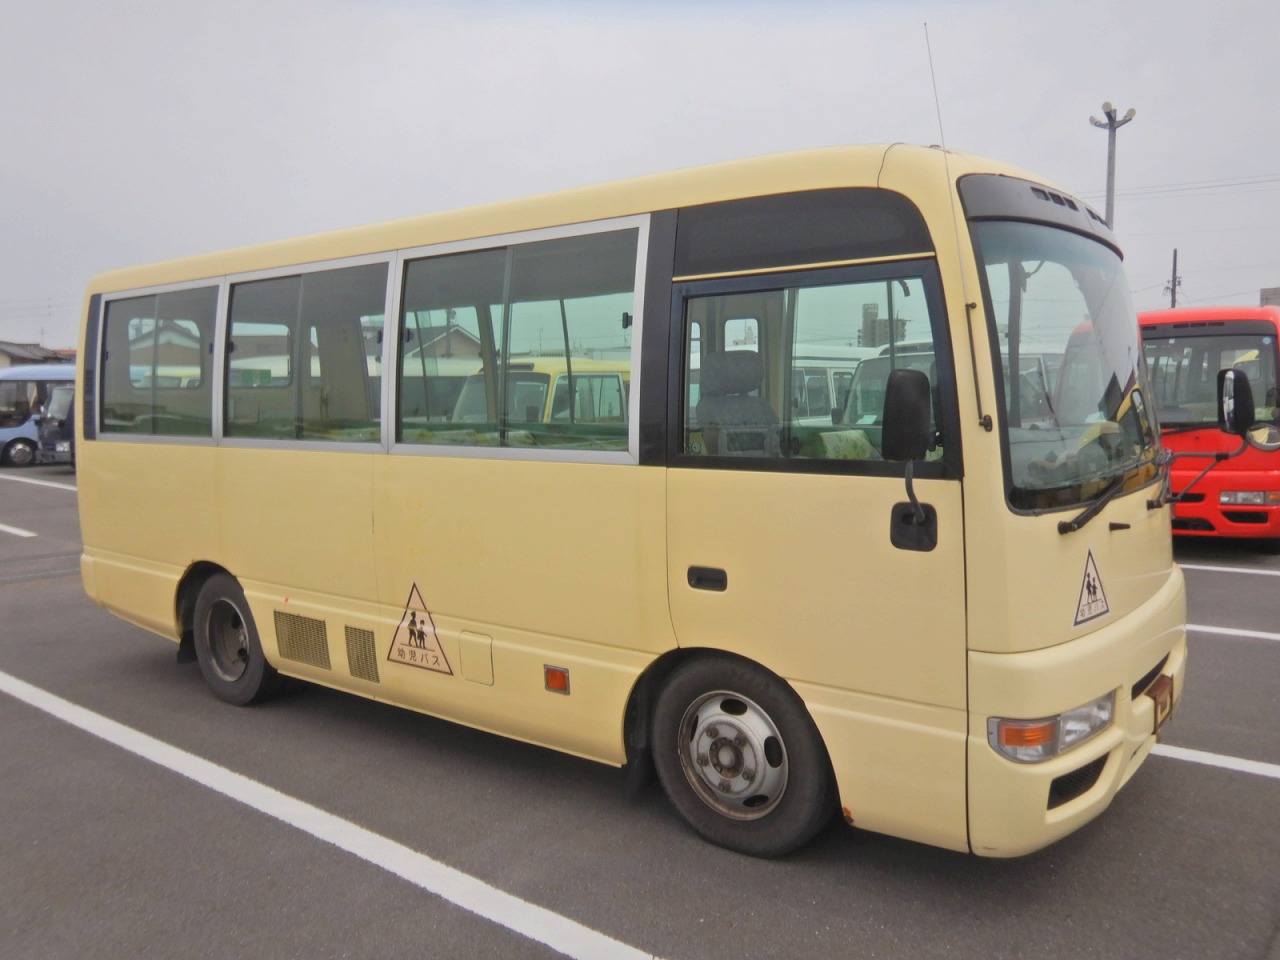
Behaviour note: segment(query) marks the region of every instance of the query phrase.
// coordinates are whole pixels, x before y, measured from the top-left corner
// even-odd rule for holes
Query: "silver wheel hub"
[[[229,682],[235,682],[243,676],[248,666],[248,629],[237,606],[228,600],[220,600],[210,607],[206,621],[211,666],[220,679]]]
[[[783,797],[788,780],[788,764],[781,736],[769,715],[749,698],[727,691],[717,691],[698,698],[686,710],[680,726],[680,759],[686,778],[702,800],[718,812],[735,819],[756,820],[771,811]]]

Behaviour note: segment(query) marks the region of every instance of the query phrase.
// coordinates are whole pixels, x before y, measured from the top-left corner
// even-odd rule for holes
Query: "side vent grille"
[[[1058,777],[1051,782],[1047,809],[1054,809],[1065,804],[1089,791],[1097,782],[1109,756],[1105,754],[1086,765],[1070,773]]]
[[[331,669],[325,622],[321,620],[275,611],[274,620],[277,640],[281,657],[326,669]]]
[[[1264,524],[1270,521],[1269,511],[1264,512],[1260,511],[1255,512],[1234,510],[1224,510],[1223,513],[1224,518],[1233,523],[1248,524]]]
[[[368,630],[345,626],[345,634],[347,657],[351,676],[378,683],[379,679],[374,633]]]

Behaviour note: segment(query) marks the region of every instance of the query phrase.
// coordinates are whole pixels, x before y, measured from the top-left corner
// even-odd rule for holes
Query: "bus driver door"
[[[818,725],[841,784],[864,783],[866,800],[853,815],[865,826],[894,824],[906,796],[937,811],[940,844],[965,847],[966,644],[962,504],[958,452],[939,445],[914,467],[914,492],[936,518],[936,541],[924,549],[898,546],[891,539],[891,520],[907,499],[904,464],[888,462],[881,454],[885,373],[897,367],[924,369],[950,403],[936,434],[958,448],[953,383],[946,344],[935,350],[935,319],[944,317],[933,265],[890,264],[677,283],[674,308],[681,319],[682,369],[668,417],[674,428],[668,484],[668,584],[673,624],[681,647],[721,649],[748,658],[785,680],[801,695]],[[795,415],[793,361],[815,343],[865,346],[882,339],[885,348],[849,392],[844,407],[821,417]]]

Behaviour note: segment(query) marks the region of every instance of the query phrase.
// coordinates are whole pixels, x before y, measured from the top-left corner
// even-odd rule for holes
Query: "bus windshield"
[[[1035,223],[990,221],[972,224],[989,308],[998,335],[997,368],[1000,372],[1010,504],[1017,509],[1031,510],[1068,507],[1088,502],[1121,484],[1131,490],[1155,477],[1156,434],[1145,403],[1146,376],[1136,319],[1119,256],[1106,245],[1069,231]]]
[[[70,414],[74,399],[74,387],[70,385],[58,386],[53,389],[45,410],[45,416],[55,420],[65,420]]]
[[[1235,368],[1246,372],[1258,407],[1258,419],[1271,419],[1277,412],[1277,349],[1275,332],[1267,330],[1263,324],[1254,324],[1258,329],[1250,331],[1241,323],[1238,329],[1187,333],[1149,329],[1144,344],[1161,429],[1217,427],[1216,384],[1218,371]]]

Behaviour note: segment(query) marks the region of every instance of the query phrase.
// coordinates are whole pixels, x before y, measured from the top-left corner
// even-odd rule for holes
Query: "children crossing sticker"
[[[434,622],[422,599],[415,582],[405,606],[404,613],[394,636],[387,659],[391,661],[453,676],[453,671],[441,646]]]
[[[1109,606],[1096,563],[1090,550],[1087,557],[1079,595],[1074,625],[1076,626],[1109,613]]]

